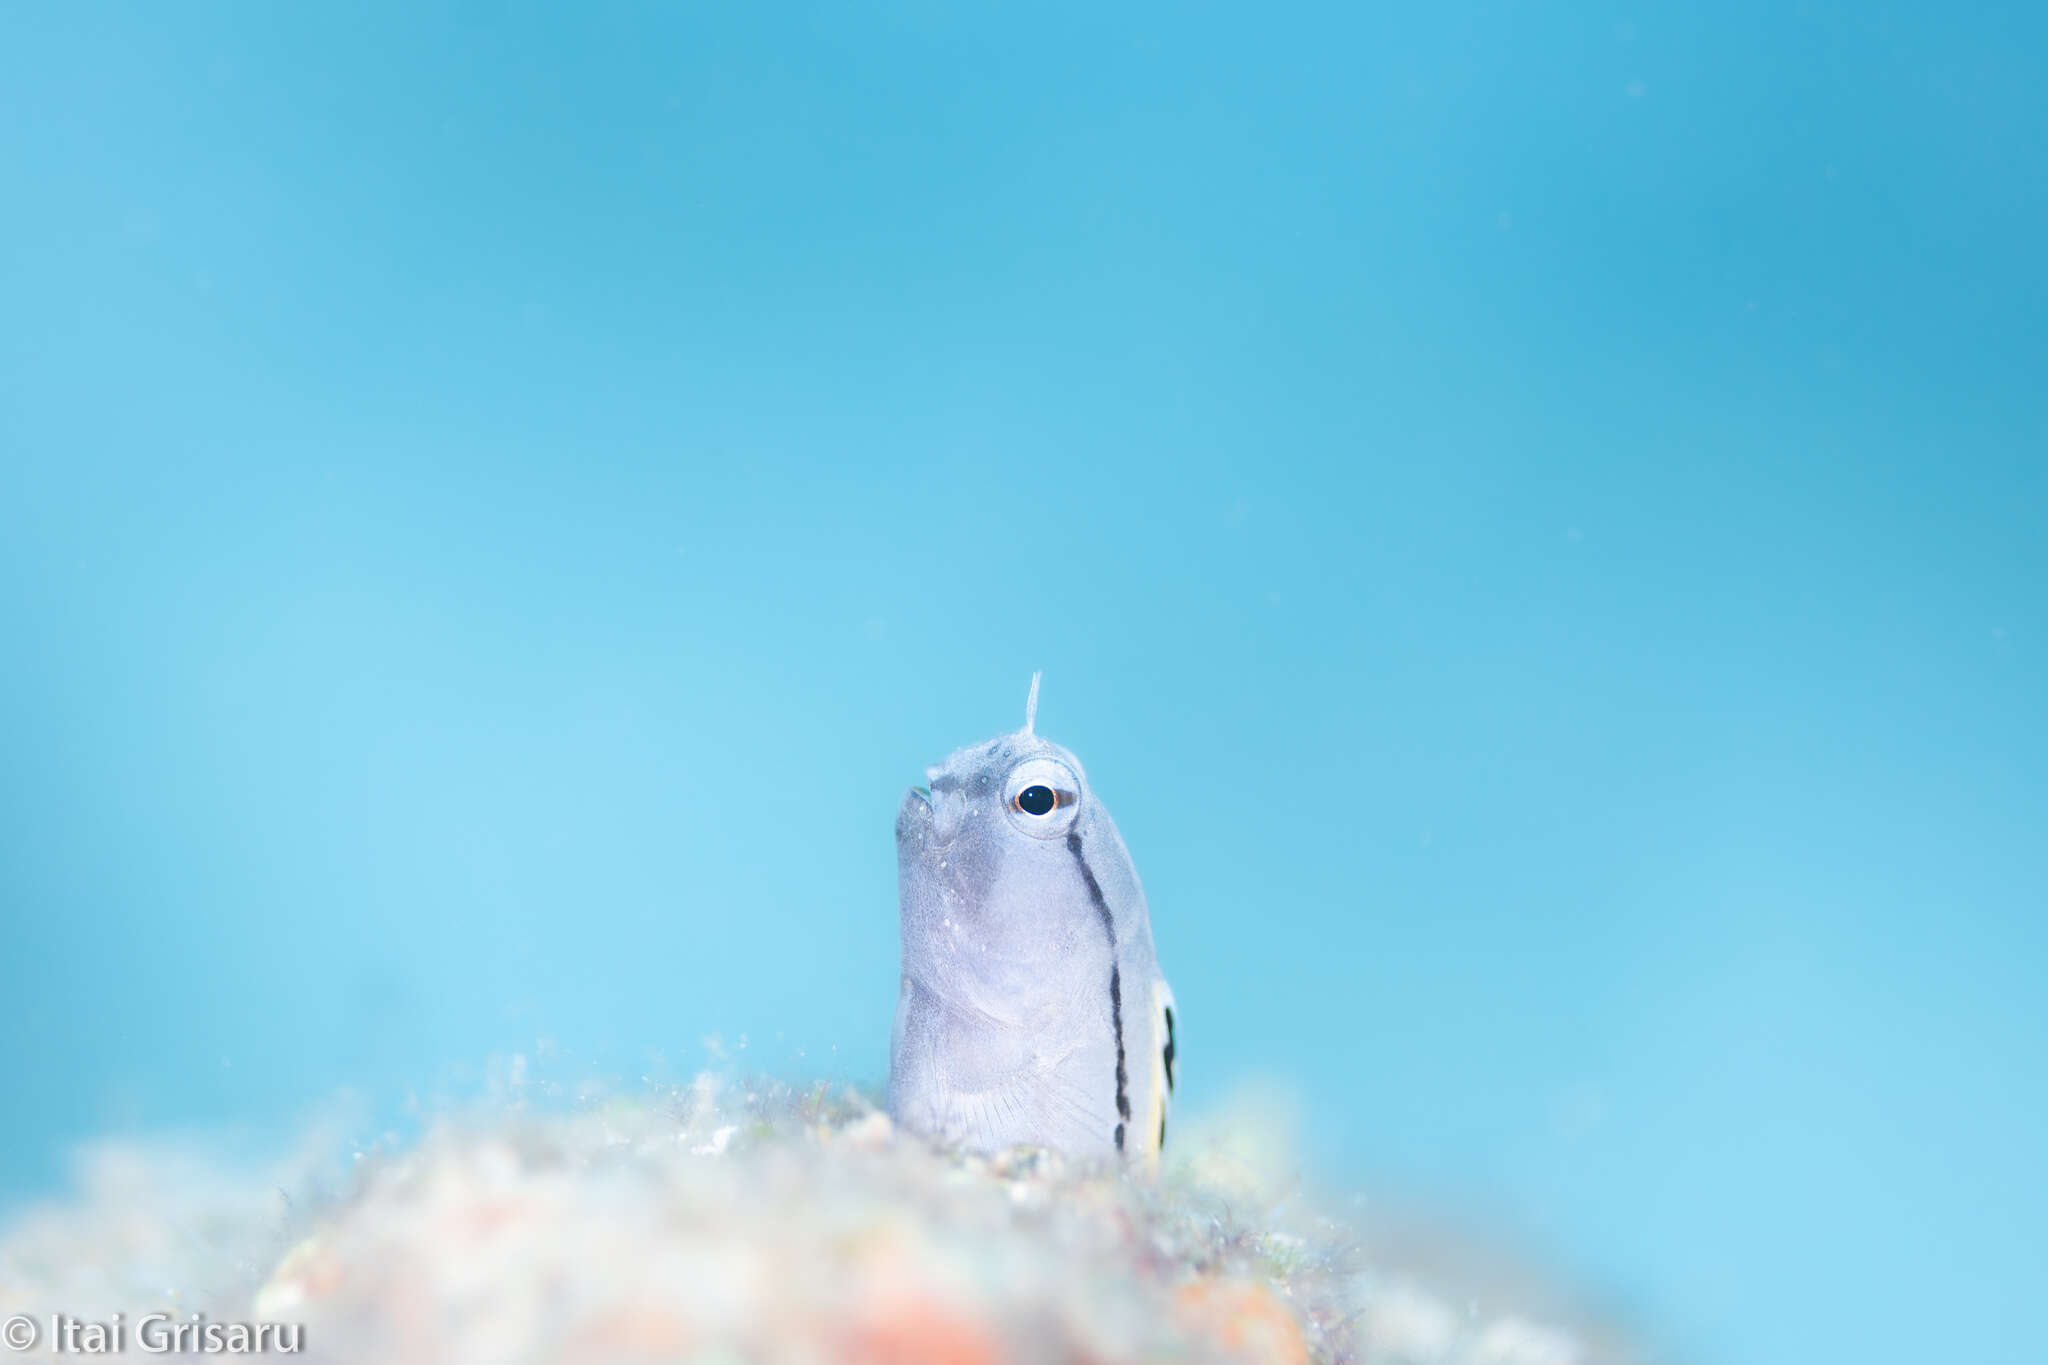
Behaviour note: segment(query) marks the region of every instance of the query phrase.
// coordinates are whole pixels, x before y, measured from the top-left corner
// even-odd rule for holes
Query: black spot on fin
[[[1175,1019],[1173,1009],[1169,1006],[1163,1010],[1166,1034],[1163,1053],[1166,1082],[1170,1093],[1175,1087],[1175,1065],[1177,1053],[1175,1038]]]

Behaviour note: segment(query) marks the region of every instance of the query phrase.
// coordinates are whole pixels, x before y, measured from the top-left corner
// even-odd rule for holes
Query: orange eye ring
[[[1049,816],[1063,804],[1060,793],[1054,788],[1036,783],[1020,789],[1012,800],[1013,808],[1023,814],[1037,818]]]
[[[1002,790],[1008,793],[1004,813],[1011,827],[1026,837],[1036,839],[1055,839],[1067,834],[1080,816],[1085,792],[1079,773],[1069,764],[1049,755],[1039,755],[1024,759],[1010,770]]]

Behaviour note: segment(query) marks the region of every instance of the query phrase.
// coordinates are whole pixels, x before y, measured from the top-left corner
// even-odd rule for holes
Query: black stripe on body
[[[1106,934],[1111,952],[1110,994],[1116,1054],[1116,1105],[1120,1120],[1115,1131],[1115,1145],[1120,1152],[1124,1149],[1126,1127],[1131,1115],[1123,1029],[1120,972],[1117,937],[1112,915],[1096,878],[1085,857],[1079,830],[1068,832],[1066,843],[1080,870],[1091,898],[1098,912]]]

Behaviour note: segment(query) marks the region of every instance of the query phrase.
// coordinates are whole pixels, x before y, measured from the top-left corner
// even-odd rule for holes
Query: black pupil
[[[1035,785],[1026,788],[1018,794],[1017,804],[1022,811],[1034,816],[1042,816],[1052,811],[1058,802],[1055,793],[1048,787],[1041,785]]]

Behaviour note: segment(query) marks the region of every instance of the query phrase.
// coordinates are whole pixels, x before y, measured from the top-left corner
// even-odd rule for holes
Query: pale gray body
[[[897,819],[902,967],[888,1094],[890,1112],[904,1127],[981,1152],[1030,1143],[1081,1155],[1121,1153],[1154,1160],[1162,1144],[1174,1067],[1172,998],[1157,965],[1145,898],[1121,837],[1072,753],[1033,734],[1028,728],[960,751],[929,771],[930,790],[914,789],[904,797]],[[1057,808],[1035,815],[1047,791],[1057,792]]]

